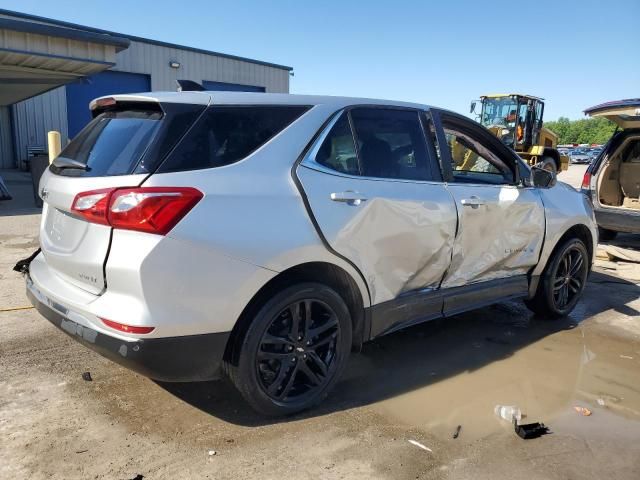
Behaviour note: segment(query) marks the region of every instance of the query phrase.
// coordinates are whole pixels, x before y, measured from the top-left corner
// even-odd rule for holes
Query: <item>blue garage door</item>
[[[69,138],[73,138],[92,118],[88,107],[91,100],[104,95],[128,93],[150,92],[150,79],[149,75],[112,71],[106,71],[83,79],[75,83],[66,86],[66,94]]]
[[[238,84],[212,81],[203,80],[202,85],[206,90],[217,91],[229,91],[252,92],[258,92],[265,93],[265,87]]]

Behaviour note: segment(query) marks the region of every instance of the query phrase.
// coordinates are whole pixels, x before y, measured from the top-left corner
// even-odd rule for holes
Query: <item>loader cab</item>
[[[477,101],[472,102],[470,112],[475,113],[477,120],[491,131],[507,145],[515,150],[524,150],[537,143],[542,123],[544,108],[544,103],[542,99],[526,95],[510,94],[502,94],[500,95],[487,95],[480,98],[481,109],[477,113]]]

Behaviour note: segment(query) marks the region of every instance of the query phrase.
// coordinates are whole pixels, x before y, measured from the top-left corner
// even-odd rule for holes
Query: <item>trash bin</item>
[[[29,168],[31,173],[35,203],[38,208],[42,207],[43,205],[42,199],[40,198],[39,191],[39,185],[40,179],[45,170],[49,167],[49,159],[47,154],[36,154],[29,159]]]

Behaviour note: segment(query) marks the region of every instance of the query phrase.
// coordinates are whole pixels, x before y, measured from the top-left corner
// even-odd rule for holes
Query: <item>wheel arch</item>
[[[352,323],[352,349],[359,349],[368,333],[368,327],[364,309],[365,305],[360,289],[354,278],[345,270],[339,266],[326,262],[307,262],[289,268],[281,272],[261,287],[247,304],[241,313],[233,328],[226,347],[224,357],[226,362],[237,365],[242,342],[248,326],[259,309],[271,295],[295,283],[310,282],[321,283],[333,289],[342,297],[350,311]]]
[[[544,267],[540,275],[532,276],[531,278],[529,290],[529,296],[532,297],[535,295],[539,282],[540,278],[544,273],[549,263],[556,253],[562,244],[571,238],[578,238],[585,244],[589,257],[589,271],[591,270],[594,251],[595,247],[590,229],[585,224],[575,224],[566,230],[564,234],[558,239],[546,259]]]
[[[593,239],[591,233],[589,229],[586,225],[582,224],[576,224],[567,230],[563,235],[558,241],[554,247],[552,255],[556,252],[557,248],[565,241],[570,238],[577,238],[583,241],[587,249],[589,255],[589,259],[592,259],[593,257],[595,245],[593,243]],[[589,266],[591,269],[591,260]]]

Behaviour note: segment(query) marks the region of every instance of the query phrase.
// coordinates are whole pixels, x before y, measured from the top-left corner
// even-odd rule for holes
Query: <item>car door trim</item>
[[[307,155],[310,150],[332,121],[335,122],[344,109],[339,109],[328,117],[311,139],[302,151],[292,166],[290,171],[291,177],[301,197],[308,216],[319,238],[327,250],[350,265],[358,274],[367,291],[368,299],[368,304],[370,304],[372,298],[369,286],[363,274],[353,261],[333,249],[325,237],[311,208],[309,200],[303,187],[297,175],[297,169]],[[369,336],[370,326],[368,323],[368,316],[364,314],[364,323],[362,332],[363,340]]]
[[[529,296],[529,284],[527,274],[508,277],[444,289],[421,290],[404,294],[392,300],[368,307],[366,316],[370,318],[371,330],[370,340],[383,335],[434,319],[449,317],[471,310],[489,305],[498,302]]]
[[[469,119],[461,115],[448,111],[431,108],[430,110],[434,119],[434,125],[436,129],[436,138],[439,145],[447,145],[446,138],[444,133],[443,118],[453,123],[457,123],[477,134],[480,139],[487,142],[491,147],[492,151],[512,168],[513,176],[513,182],[505,181],[505,183],[500,184],[478,183],[483,185],[516,186],[520,184],[520,174],[518,164],[518,158],[516,154],[508,149],[498,138],[494,136],[480,124]],[[449,183],[463,183],[466,185],[471,185],[471,183],[461,182],[456,182],[453,173],[451,158],[451,153],[448,148],[440,148],[441,167],[444,169],[443,174]]]
[[[306,167],[327,174],[360,180],[429,184],[442,184],[441,171],[433,164],[438,161],[433,158],[432,146],[425,131],[423,115],[430,111],[417,108],[388,105],[376,105],[362,104],[360,105],[351,105],[341,109],[333,114],[326,124],[322,126],[314,139],[305,150],[300,163]],[[315,158],[324,141],[335,124],[343,114],[347,115],[358,163],[358,171],[362,171],[360,164],[360,154],[356,131],[351,118],[351,110],[365,108],[388,110],[398,110],[415,112],[417,116],[426,151],[428,172],[430,178],[414,179],[379,177],[373,177],[361,175],[355,175],[332,169],[316,162]]]

